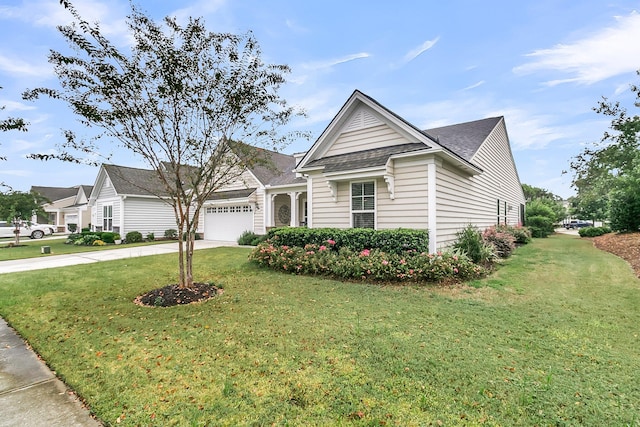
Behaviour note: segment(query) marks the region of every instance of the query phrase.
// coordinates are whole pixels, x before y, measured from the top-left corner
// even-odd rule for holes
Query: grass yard
[[[124,245],[117,245],[111,244],[103,246],[78,246],[70,244],[65,244],[66,238],[46,240],[32,240],[28,238],[20,238],[20,246],[10,248],[9,244],[14,242],[14,239],[0,239],[0,261],[52,256],[55,255],[70,254],[93,251],[114,249],[126,247],[131,247],[154,244],[167,243],[171,243],[168,241],[155,241],[135,243]],[[41,254],[41,246],[49,246],[51,250],[51,254]]]
[[[640,282],[623,260],[594,248],[590,241],[564,235],[537,240],[517,251],[498,272],[484,280],[455,288],[378,286],[280,274],[256,268],[247,263],[248,248],[220,248],[196,252],[197,279],[223,285],[225,294],[205,303],[169,308],[144,308],[131,302],[140,293],[175,281],[175,255],[148,257],[57,269],[55,275],[41,272],[18,273],[0,276],[0,315],[19,331],[61,377],[86,400],[92,411],[107,425],[147,426],[246,425],[463,425],[468,426],[595,425],[640,426],[640,336]]]

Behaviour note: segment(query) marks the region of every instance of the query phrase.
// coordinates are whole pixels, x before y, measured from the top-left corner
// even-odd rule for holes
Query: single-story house
[[[205,239],[235,241],[245,229],[262,235],[271,227],[283,226],[336,227],[340,228],[367,227],[379,229],[413,228],[430,230],[430,251],[446,246],[455,240],[456,233],[470,223],[482,229],[498,223],[515,225],[523,222],[525,200],[511,150],[504,117],[494,117],[426,130],[419,129],[362,92],[355,90],[308,152],[290,156],[256,148],[272,162],[271,167],[256,165],[248,168],[238,180],[215,193],[203,209],[199,231]],[[143,190],[139,183],[154,181],[153,171],[111,165],[102,165],[89,200],[94,228],[118,231],[122,234],[133,230],[160,235],[168,228],[176,228],[172,209],[160,198]]]
[[[80,185],[72,187],[58,187],[32,186],[31,191],[39,194],[49,201],[42,206],[46,213],[46,217],[37,217],[36,222],[44,224],[49,224],[54,225],[57,232],[70,232],[69,224],[74,224],[79,232],[82,228],[87,228],[90,224],[90,216],[88,208],[88,197],[92,190],[92,186],[86,185]]]

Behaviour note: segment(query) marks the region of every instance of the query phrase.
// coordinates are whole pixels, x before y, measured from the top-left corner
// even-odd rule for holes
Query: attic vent
[[[375,126],[382,123],[378,119],[369,112],[365,110],[358,110],[352,117],[350,121],[345,128],[345,131],[351,131],[365,128]]]

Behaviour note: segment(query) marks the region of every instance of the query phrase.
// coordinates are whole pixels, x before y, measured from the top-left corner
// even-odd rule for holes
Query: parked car
[[[568,229],[576,229],[593,226],[592,225],[592,224],[588,222],[580,220],[572,220],[566,223],[565,224],[565,228]]]
[[[42,225],[35,223],[28,224],[24,223],[19,228],[21,237],[28,237],[34,239],[39,239],[47,235],[52,235],[54,231],[51,225]],[[14,224],[6,221],[0,221],[0,238],[14,238],[15,236],[14,232],[15,228]]]

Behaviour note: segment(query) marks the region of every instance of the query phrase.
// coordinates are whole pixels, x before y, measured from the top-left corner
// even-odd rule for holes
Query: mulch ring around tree
[[[209,283],[194,283],[191,287],[180,288],[178,284],[169,285],[162,288],[155,289],[137,297],[134,301],[138,305],[150,307],[170,307],[178,305],[188,304],[207,300],[214,297],[219,294],[222,294],[223,290]]]

